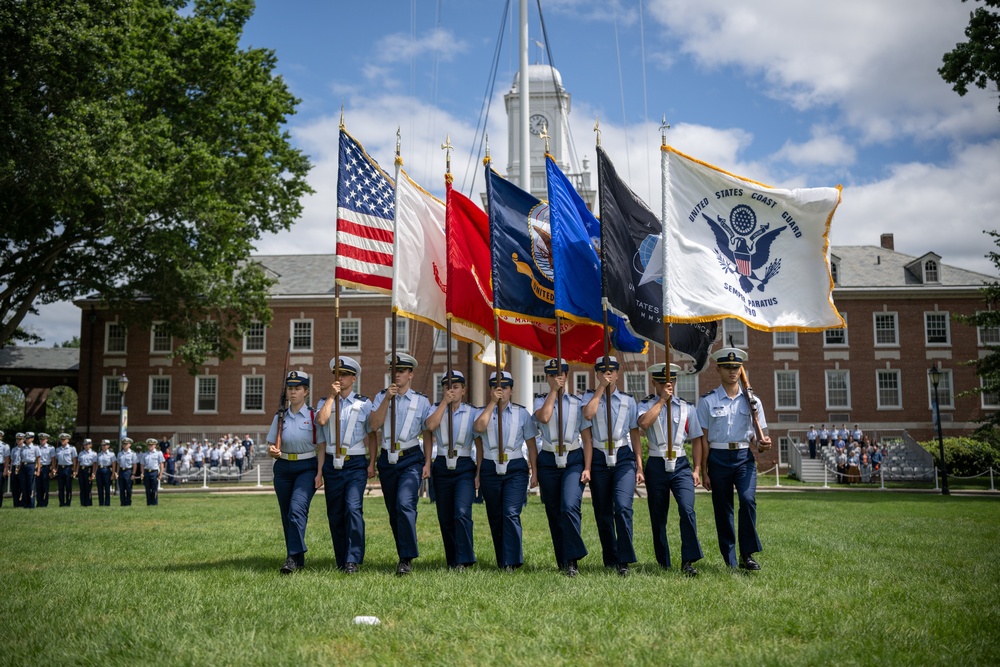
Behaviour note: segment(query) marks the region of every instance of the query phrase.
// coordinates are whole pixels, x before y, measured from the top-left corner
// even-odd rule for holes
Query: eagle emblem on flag
[[[725,272],[739,275],[739,283],[744,292],[748,293],[752,291],[755,284],[758,290],[763,292],[768,281],[780,271],[781,259],[777,258],[769,263],[771,246],[773,242],[786,226],[771,230],[767,223],[758,228],[756,214],[752,208],[744,203],[731,208],[728,221],[719,215],[715,221],[705,213],[701,214],[714,233],[717,244],[716,256]],[[763,277],[759,276],[757,272],[763,269]]]

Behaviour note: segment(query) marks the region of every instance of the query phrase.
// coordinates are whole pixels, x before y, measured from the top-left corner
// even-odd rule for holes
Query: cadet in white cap
[[[80,492],[80,502],[81,506],[92,506],[92,483],[97,462],[98,454],[92,450],[92,440],[86,437],[83,441],[83,449],[79,454],[77,460],[77,478],[79,482]]]
[[[582,516],[582,497],[585,484],[591,480],[592,448],[588,421],[583,416],[583,402],[581,398],[564,390],[569,367],[565,360],[550,359],[544,367],[549,393],[535,396],[533,415],[541,442],[537,470],[541,497],[545,508],[557,565],[569,578],[578,575],[578,561],[588,554],[581,532]],[[559,434],[557,397],[560,393],[563,446],[559,447]]]
[[[36,470],[35,487],[35,507],[43,508],[48,506],[50,489],[50,480],[56,474],[52,464],[56,449],[48,442],[50,435],[40,431],[37,436],[38,440],[39,466]]]
[[[377,464],[379,476],[398,555],[397,574],[406,575],[411,572],[413,559],[419,556],[416,529],[418,495],[422,479],[430,478],[431,456],[420,447],[421,435],[426,443],[432,434],[425,430],[424,424],[431,411],[430,403],[426,396],[413,390],[411,386],[413,371],[417,366],[416,358],[400,352],[394,358],[391,354],[387,360],[391,374],[394,364],[395,374],[390,385],[375,397],[370,420],[371,431],[382,430],[382,448]],[[392,432],[393,420],[388,410],[395,396],[395,433]]]
[[[648,370],[656,391],[641,401],[638,407],[638,424],[647,434],[649,455],[644,469],[655,557],[661,567],[670,568],[671,562],[666,530],[671,492],[677,502],[680,525],[682,565],[680,570],[688,577],[698,576],[693,564],[704,556],[697,535],[695,511],[695,487],[700,484],[704,444],[703,432],[694,407],[673,393],[680,367],[671,363],[669,377],[664,363],[649,366]],[[684,442],[691,440],[693,449],[691,458],[687,457]],[[671,423],[668,429],[668,400]]]
[[[101,451],[97,454],[96,471],[96,482],[99,502],[99,506],[110,506],[113,476],[117,462],[116,456],[110,449],[110,441],[104,438],[101,442]]]
[[[18,471],[20,490],[20,506],[28,509],[36,507],[34,494],[37,486],[37,480],[40,474],[40,450],[38,445],[34,443],[34,433],[29,431],[25,433],[25,439],[20,450],[18,465]]]
[[[633,540],[633,499],[636,486],[644,481],[641,456],[641,444],[637,421],[637,404],[632,396],[618,391],[619,363],[614,356],[600,356],[594,366],[598,381],[598,389],[585,392],[583,415],[591,424],[594,451],[590,485],[594,512],[602,547],[604,567],[614,567],[622,577],[630,573],[630,564],[636,562]],[[611,391],[611,422],[609,426],[605,395]]]
[[[708,448],[705,456],[707,475],[703,481],[711,492],[720,551],[727,566],[759,571],[760,567],[752,555],[762,549],[756,530],[756,512],[755,493],[757,472],[755,458],[749,447],[755,438],[748,400],[740,385],[740,371],[747,358],[746,352],[736,348],[722,348],[712,355],[716,362],[721,384],[718,388],[703,395],[697,407],[698,417],[707,434]],[[755,396],[759,423],[765,434],[758,447],[765,450],[772,444],[766,433],[767,426],[760,400]],[[739,498],[739,562],[736,555],[737,538],[734,526],[734,488]]]
[[[2,507],[4,495],[3,488],[5,482],[9,475],[10,447],[3,440],[4,432],[0,429],[0,507]]]
[[[435,492],[435,504],[448,567],[455,570],[462,570],[475,564],[476,560],[473,545],[473,529],[472,506],[476,493],[476,465],[472,454],[475,435],[473,424],[479,410],[464,401],[466,386],[465,375],[453,369],[450,376],[446,371],[441,379],[442,399],[425,421],[425,429],[433,432],[438,454],[433,460],[431,482]],[[452,416],[453,447],[449,438],[447,412],[450,408]],[[423,444],[429,451],[434,445],[428,440]]]
[[[489,380],[491,390],[489,402],[478,414],[473,426],[477,436],[477,486],[481,485],[497,561],[498,568],[511,573],[524,564],[523,543],[520,515],[526,500],[527,488],[537,486],[536,469],[537,450],[535,440],[537,429],[530,412],[524,407],[510,402],[514,380],[509,372],[501,371],[500,377],[493,371]],[[527,444],[529,461],[525,461],[522,445]],[[498,429],[497,414],[502,414],[502,427]]]
[[[279,505],[286,548],[286,560],[278,571],[283,574],[290,574],[304,567],[304,555],[307,550],[304,539],[310,504],[316,490],[324,484],[322,469],[326,455],[326,441],[324,429],[318,428],[315,419],[315,411],[307,404],[310,382],[308,374],[301,371],[291,371],[285,378],[288,406],[284,413],[280,440],[278,436],[279,413],[273,419],[266,439],[269,454],[274,460],[273,484]]]
[[[18,470],[20,466],[21,457],[21,453],[23,449],[25,433],[17,432],[15,438],[15,444],[10,448],[8,461],[4,473],[9,479],[9,485],[14,508],[21,507],[21,491]]]
[[[159,450],[156,438],[146,438],[147,451],[139,455],[139,461],[143,471],[143,482],[147,506],[158,505],[158,499],[159,481],[162,476],[165,464],[163,453]]]
[[[133,442],[132,438],[124,437],[121,442],[121,448],[116,459],[114,477],[118,482],[120,506],[132,506],[133,476],[138,462],[138,458],[135,452],[130,449]]]
[[[59,506],[63,507],[70,506],[72,501],[72,481],[77,473],[77,460],[78,454],[75,448],[70,443],[70,433],[60,433],[58,437],[60,441],[59,447],[55,448],[55,456],[57,468],[57,478]]]
[[[330,368],[335,377],[331,385],[331,397],[322,397],[317,407],[316,423],[324,429],[326,445],[326,456],[322,471],[324,479],[327,514],[337,568],[349,574],[356,573],[365,559],[365,524],[363,512],[363,501],[368,479],[374,477],[378,443],[370,434],[369,421],[373,402],[353,390],[361,367],[353,358],[343,356],[330,359]],[[334,404],[339,404],[339,451],[333,411]]]

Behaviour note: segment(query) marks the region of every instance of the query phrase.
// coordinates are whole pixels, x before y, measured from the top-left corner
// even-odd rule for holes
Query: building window
[[[242,412],[247,413],[255,413],[259,414],[264,412],[264,376],[252,375],[254,376],[243,376],[242,391]]]
[[[589,373],[585,372],[574,372],[573,377],[575,393],[582,396],[588,389],[588,385]]]
[[[839,283],[839,265],[836,263],[831,263],[830,268],[831,272],[831,276],[834,283],[835,284]]]
[[[172,336],[166,332],[166,325],[162,323],[154,323],[151,330],[151,335],[150,354],[169,354],[172,350]]]
[[[196,378],[196,394],[195,413],[212,413],[217,412],[218,376],[200,376]]]
[[[950,332],[948,311],[935,311],[933,312],[925,312],[925,341],[927,345],[946,345],[950,344]]]
[[[639,401],[647,395],[647,374],[644,372],[626,371],[624,375],[625,383],[625,393],[630,394]]]
[[[799,394],[798,371],[794,370],[783,370],[781,371],[775,371],[775,379],[776,409],[799,409]]]
[[[851,403],[849,371],[845,370],[825,370],[826,390],[826,408],[829,410],[850,409]]]
[[[687,401],[693,405],[697,402],[698,396],[698,375],[694,374],[678,374],[675,386],[676,392],[680,398]]]
[[[243,352],[264,352],[266,348],[266,343],[265,334],[266,328],[264,324],[259,322],[254,322],[249,325],[244,333],[243,342]]]
[[[977,329],[978,344],[980,347],[1000,345],[1000,326],[979,326]],[[982,313],[977,313],[978,315]]]
[[[396,352],[409,352],[409,320],[401,317],[396,317]],[[392,317],[385,319],[385,352],[392,352]]]
[[[897,313],[893,312],[876,312],[874,315],[874,342],[876,346],[899,346],[898,329],[898,322]]]
[[[896,369],[876,370],[877,378],[877,405],[878,409],[897,409],[902,408],[902,404],[900,371]]]
[[[122,397],[119,388],[119,376],[108,376],[104,378],[103,386],[102,409],[103,412],[118,412],[122,406]]]
[[[988,391],[983,390],[980,394],[981,398],[981,407],[985,409],[996,409],[1000,408],[1000,392],[994,391]],[[980,377],[980,389],[984,388],[983,380]]]
[[[938,265],[935,260],[927,260],[924,264],[924,283],[935,283],[939,282],[939,274]]]
[[[742,348],[747,347],[747,325],[738,320],[726,317],[723,321],[723,346],[730,346],[730,336],[732,339],[732,346]]]
[[[312,352],[313,348],[313,319],[304,319],[302,320],[291,320],[292,352]]]
[[[105,354],[125,354],[127,345],[127,331],[124,325],[120,323],[109,323],[106,323],[105,350]]]
[[[798,346],[797,332],[784,332],[776,331],[773,335],[773,346],[777,348],[797,348]]]
[[[433,395],[432,404],[437,404],[441,402],[443,398],[444,389],[441,384],[441,380],[445,373],[435,372],[437,373],[433,373]]]
[[[150,376],[149,392],[149,413],[166,413],[170,412],[171,406],[171,376]]]
[[[848,342],[846,326],[841,329],[829,329],[824,332],[824,346],[829,347],[838,347],[847,346]],[[847,317],[846,313],[841,312],[840,315],[844,319],[845,325],[847,324]]]
[[[340,337],[339,346],[341,351],[356,352],[361,350],[361,320],[357,318],[339,319],[339,329]]]
[[[952,376],[952,371],[948,369],[940,369],[940,378],[937,390],[938,394],[939,404],[941,409],[954,409],[954,398]],[[933,409],[933,405],[934,389],[930,382],[930,378],[928,376],[928,404],[929,408]]]
[[[447,352],[447,340],[448,338],[446,330],[434,329],[434,352]],[[451,341],[451,350],[456,351],[458,347],[458,340],[452,336]]]

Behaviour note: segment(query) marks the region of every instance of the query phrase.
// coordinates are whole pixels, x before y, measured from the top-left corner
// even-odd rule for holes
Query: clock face
[[[547,126],[548,122],[545,116],[541,114],[535,114],[529,117],[529,131],[536,136],[541,134]]]

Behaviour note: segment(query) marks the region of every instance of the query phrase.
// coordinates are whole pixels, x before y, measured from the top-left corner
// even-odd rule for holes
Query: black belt
[[[60,469],[71,468],[72,466],[72,464],[64,465],[60,464],[59,467]]]
[[[109,469],[112,467],[110,466],[98,466],[98,469]]]

